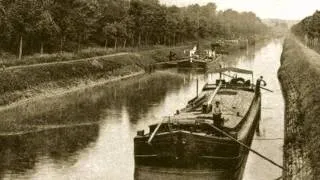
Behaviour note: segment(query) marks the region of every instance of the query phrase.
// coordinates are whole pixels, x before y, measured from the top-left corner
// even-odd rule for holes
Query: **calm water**
[[[171,70],[164,72],[159,72],[149,75],[141,76],[129,81],[123,81],[103,87],[97,87],[54,99],[54,103],[46,102],[50,110],[36,114],[25,116],[29,118],[19,120],[21,126],[40,128],[53,128],[49,130],[14,136],[0,136],[0,179],[85,179],[132,180],[134,171],[133,146],[133,139],[138,129],[145,129],[148,124],[158,122],[162,116],[172,115],[175,111],[186,105],[187,101],[196,95],[196,79],[199,79],[200,87],[207,81],[214,80],[214,76],[195,72],[180,72],[176,70]],[[277,70],[279,66],[282,44],[281,40],[274,40],[267,43],[258,45],[246,51],[237,53],[225,60],[227,66],[235,66],[255,70],[255,76],[263,75],[268,84],[268,88],[273,89],[274,93],[264,92],[262,104],[263,112],[260,126],[261,136],[256,136],[253,143],[252,148],[269,157],[282,165],[283,125],[283,114],[284,106],[281,92],[277,76]],[[248,159],[247,167],[243,179],[252,180],[274,179],[281,176],[281,170],[251,153]],[[56,125],[60,123],[67,124],[64,128]]]

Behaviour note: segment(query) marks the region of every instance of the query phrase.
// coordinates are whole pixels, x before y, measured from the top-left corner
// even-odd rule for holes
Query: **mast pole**
[[[252,74],[252,84],[254,84],[254,76],[252,72],[251,76]]]
[[[196,88],[197,98],[198,96],[198,91],[199,81],[197,77],[197,84]]]

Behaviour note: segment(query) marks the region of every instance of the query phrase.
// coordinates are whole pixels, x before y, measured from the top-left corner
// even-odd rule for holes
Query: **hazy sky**
[[[230,8],[239,11],[251,11],[261,18],[274,18],[295,20],[299,20],[311,15],[318,9],[320,10],[320,0],[160,0],[160,2],[165,3],[169,5],[173,5],[174,4],[180,6],[198,3],[199,4],[207,4],[208,2],[212,2],[216,4],[220,10],[228,9]]]

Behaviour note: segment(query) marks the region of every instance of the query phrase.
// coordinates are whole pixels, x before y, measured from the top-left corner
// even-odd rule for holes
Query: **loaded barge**
[[[185,68],[202,69],[206,69],[204,70],[211,69],[215,69],[220,68],[220,66],[219,62],[222,58],[222,55],[219,55],[219,56],[212,58],[213,57],[209,58],[208,57],[200,59],[201,58],[194,58],[196,59],[190,58],[191,59],[182,60],[178,62],[177,63],[178,68]]]
[[[180,110],[173,116],[165,118],[159,123],[150,125],[148,134],[143,131],[138,131],[137,135],[134,139],[135,179],[147,179],[152,177],[156,177],[161,173],[170,179],[169,176],[174,177],[171,179],[193,179],[197,176],[197,179],[222,179],[241,180],[246,163],[249,151],[247,147],[251,146],[252,140],[260,119],[261,105],[261,96],[259,82],[256,87],[251,83],[253,80],[253,75],[252,71],[234,68],[223,68],[219,70],[220,78],[213,84],[205,84],[200,94],[189,102],[185,108]],[[228,71],[244,74],[251,74],[252,80],[246,80],[242,78],[235,77],[228,81],[221,77]],[[222,112],[215,115],[217,109]]]
[[[209,49],[202,51],[199,50],[199,45],[198,45],[193,48],[193,49],[189,51],[189,58],[183,60],[177,61],[177,67],[180,68],[187,68],[204,69],[206,70],[211,69],[215,69],[220,68],[220,64],[219,61],[221,61],[222,57],[222,55],[215,52],[217,51],[213,49]]]

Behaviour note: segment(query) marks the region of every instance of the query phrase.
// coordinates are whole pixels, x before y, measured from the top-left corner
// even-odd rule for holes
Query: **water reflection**
[[[200,88],[208,80],[214,80],[216,76],[209,74],[205,75],[201,72],[193,71],[180,71],[173,69],[168,71],[141,76],[132,79],[80,91],[76,93],[70,93],[64,96],[52,98],[25,106],[17,107],[13,110],[2,113],[1,118],[13,119],[16,125],[20,126],[22,133],[24,128],[38,129],[44,128],[49,130],[13,136],[0,136],[0,177],[4,179],[106,179],[115,180],[119,179],[132,180],[134,172],[133,141],[136,130],[145,128],[150,124],[158,121],[164,116],[170,115],[186,105],[187,101],[196,96],[196,79],[198,79]],[[274,41],[259,45],[246,51],[241,51],[225,59],[225,65],[243,67],[255,70],[256,76],[261,74],[265,75],[265,79],[270,83],[268,87],[277,91],[276,95],[264,94],[263,107],[272,109],[264,111],[261,126],[263,137],[277,136],[282,137],[281,122],[282,115],[276,110],[283,107],[276,75],[281,49],[281,41]],[[268,163],[264,163],[260,159],[250,155],[244,179],[260,179],[265,176],[265,172],[256,169],[270,168]],[[281,141],[277,142],[254,141],[253,147],[260,151],[269,146],[277,148],[262,152],[281,161]],[[277,176],[280,172],[272,167],[270,172]],[[30,113],[32,109],[40,108],[38,113]],[[158,174],[159,179],[169,178]],[[61,124],[67,124],[67,127],[59,128]],[[269,104],[276,101],[280,102],[276,104]],[[184,179],[188,177],[179,176]]]
[[[76,128],[63,128],[50,131],[46,131],[39,133],[31,133],[21,136],[16,136],[0,137],[0,145],[1,143],[0,152],[0,174],[4,177],[9,177],[18,175],[22,176],[35,168],[38,164],[47,161],[49,158],[57,167],[55,168],[62,168],[70,167],[76,160],[75,156],[79,150],[89,147],[91,143],[95,141],[99,135],[99,125],[92,125],[90,126],[84,126]],[[85,137],[81,135],[86,134]]]

